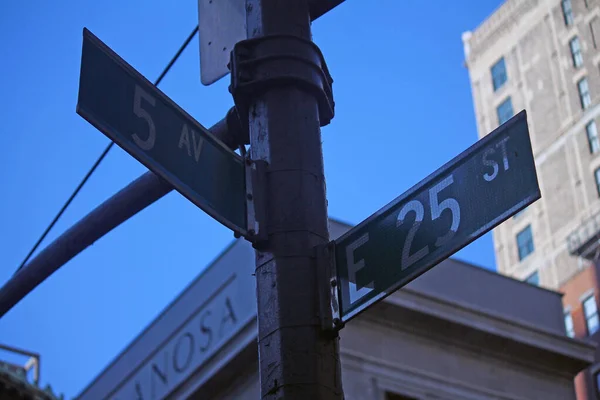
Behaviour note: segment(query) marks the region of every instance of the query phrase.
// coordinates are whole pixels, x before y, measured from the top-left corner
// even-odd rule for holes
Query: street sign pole
[[[334,335],[324,335],[320,323],[322,316],[319,299],[317,267],[312,253],[314,247],[328,242],[328,225],[320,126],[327,125],[333,116],[333,102],[330,77],[319,49],[312,43],[308,0],[246,0],[248,39],[237,43],[231,54],[231,91],[242,122],[248,123],[251,160],[263,160],[267,163],[266,184],[267,208],[266,241],[255,243],[258,314],[258,338],[261,399],[343,399],[339,359],[338,338]]]

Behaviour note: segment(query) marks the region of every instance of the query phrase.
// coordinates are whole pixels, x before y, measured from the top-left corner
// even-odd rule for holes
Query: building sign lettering
[[[237,298],[233,279],[179,329],[151,357],[148,361],[141,366],[125,384],[120,386],[109,398],[113,400],[155,400],[164,398],[178,386],[233,336],[240,328],[240,316],[237,312],[238,306],[235,302]]]

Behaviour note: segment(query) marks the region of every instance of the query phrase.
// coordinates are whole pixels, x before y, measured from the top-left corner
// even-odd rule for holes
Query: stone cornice
[[[479,53],[493,45],[497,41],[507,32],[516,25],[521,18],[528,12],[539,5],[541,0],[507,0],[489,17],[473,31],[468,40],[469,52],[469,57],[471,60],[476,59]]]
[[[341,348],[340,352],[343,366],[349,368],[364,372],[391,381],[398,381],[398,376],[402,377],[402,384],[421,389],[423,397],[433,393],[444,398],[458,398],[466,400],[478,400],[488,398],[504,399],[507,394],[491,389],[482,387],[472,383],[450,378],[444,375],[437,374],[412,367],[406,363],[390,361],[371,356],[365,351]],[[522,397],[512,397],[511,400],[527,400]],[[381,383],[377,386],[388,386]]]
[[[503,317],[487,310],[480,310],[473,304],[463,304],[459,302],[442,299],[409,290],[405,288],[384,300],[388,304],[438,318],[490,335],[542,351],[553,353],[571,360],[577,364],[581,365],[593,363],[595,344],[590,341],[570,338],[566,336],[545,330],[524,321],[517,321]],[[369,314],[365,313],[365,318],[373,318]]]

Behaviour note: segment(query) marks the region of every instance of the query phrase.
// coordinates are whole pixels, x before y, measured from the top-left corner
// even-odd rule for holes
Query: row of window
[[[572,25],[574,21],[572,6],[571,0],[562,0],[561,3],[562,12],[565,25],[568,26]],[[583,0],[584,4],[586,8],[589,8],[589,0]]]
[[[530,224],[517,233],[516,237],[518,256],[520,262],[536,250],[535,249],[533,235],[531,226]],[[594,170],[594,177],[598,196],[600,197],[600,166]],[[593,141],[590,142],[590,148],[594,147],[594,152],[597,152],[599,148],[597,132],[595,132],[595,122],[590,123],[594,126],[594,136]],[[516,218],[525,211],[523,210],[513,216]]]
[[[504,85],[508,79],[505,61],[503,57],[495,63],[491,68],[492,83],[494,91],[496,91]],[[570,40],[569,45],[572,58],[573,66],[577,68],[583,64],[583,57],[579,40],[580,39],[576,36]],[[573,23],[573,14],[570,0],[563,0],[562,5],[563,13],[566,25],[569,25]]]
[[[510,95],[503,102],[498,105],[496,109],[497,117],[499,125],[501,125],[510,119],[514,114],[512,102]],[[588,82],[586,77],[582,77],[577,83],[578,90],[580,103],[582,110],[588,109],[591,105],[591,95],[590,95]]]
[[[571,0],[562,0],[561,3],[562,12],[565,25],[568,26],[572,25],[574,21],[572,6]],[[586,8],[589,8],[589,0],[583,0],[583,2]]]
[[[502,87],[507,82],[508,78],[504,56],[490,68],[493,90],[496,91]],[[509,95],[496,109],[498,121],[500,125],[506,122],[514,115],[512,101]],[[578,36],[574,36],[569,42],[569,46],[571,54],[572,63],[575,68],[580,68],[583,64],[583,56],[580,43]],[[579,94],[580,104],[583,110],[587,109],[591,104],[591,99],[588,82],[586,76],[577,82],[577,86]],[[563,0],[561,3],[566,26],[573,23],[573,16],[571,0]]]
[[[600,325],[600,321],[598,313],[597,304],[596,300],[593,294],[584,299],[582,303],[583,306],[584,316],[586,323],[586,327],[588,336],[593,334],[598,331]],[[565,311],[564,316],[564,321],[566,332],[569,337],[575,337],[574,327],[572,315],[570,311]]]
[[[516,237],[519,261],[521,261],[535,250],[531,225],[527,225],[524,229],[517,233]],[[597,125],[594,119],[587,123],[585,129],[590,153],[593,154],[600,152],[600,139],[598,135]],[[600,198],[600,167],[594,170],[594,176],[598,195]],[[526,209],[523,209],[513,216],[514,220],[524,213]]]

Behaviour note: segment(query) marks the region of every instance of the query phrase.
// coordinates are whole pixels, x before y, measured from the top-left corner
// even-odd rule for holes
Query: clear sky
[[[322,130],[330,216],[352,223],[361,221],[474,143],[477,137],[468,73],[463,64],[462,32],[477,27],[502,1],[496,0],[423,1],[419,0],[349,0],[313,24],[314,41],[321,47],[333,77],[336,114],[331,124]],[[108,143],[108,139],[74,112],[77,98],[83,26],[92,32],[153,82],[198,21],[195,1],[66,1],[4,2],[0,6],[0,117],[0,177],[3,185],[0,200],[0,283],[7,281],[44,229]],[[0,342],[41,353],[42,380],[69,397],[77,395],[233,238],[233,234],[174,191],[110,233],[58,271],[0,320]],[[233,104],[227,89],[229,76],[209,87],[201,86],[199,71],[199,47],[197,36],[159,87],[207,128],[222,117]],[[146,169],[116,145],[47,239],[46,244]],[[457,257],[490,269],[496,269],[490,233],[459,252]]]

